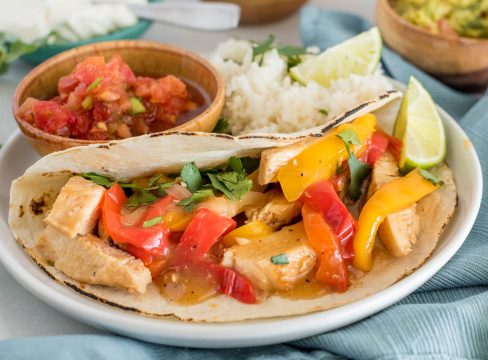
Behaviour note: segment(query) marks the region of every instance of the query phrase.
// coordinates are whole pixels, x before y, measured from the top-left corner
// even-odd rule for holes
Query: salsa
[[[94,56],[86,59],[77,65],[72,73],[59,79],[58,86],[58,95],[49,100],[27,98],[19,109],[19,116],[32,125],[48,133],[65,137],[89,140],[106,140],[121,139],[166,130],[188,121],[203,111],[209,101],[208,96],[194,84],[171,75],[164,76],[158,79],[136,75],[120,56],[114,56],[106,63],[104,56]]]

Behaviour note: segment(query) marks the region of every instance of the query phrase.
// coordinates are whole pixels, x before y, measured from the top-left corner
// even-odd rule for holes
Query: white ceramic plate
[[[222,348],[264,345],[294,340],[336,329],[365,318],[391,305],[414,291],[436,273],[451,258],[464,242],[475,221],[479,209],[482,192],[482,174],[478,158],[470,141],[454,120],[441,110],[446,129],[448,145],[447,160],[454,172],[459,196],[458,207],[452,220],[447,227],[436,250],[429,260],[415,272],[388,288],[364,299],[335,309],[306,315],[222,324],[209,324],[187,323],[174,320],[150,318],[114,308],[81,295],[69,288],[60,285],[45,274],[20,247],[12,237],[7,225],[9,190],[11,181],[22,174],[38,157],[18,132],[14,134],[4,146],[0,153],[0,258],[7,269],[25,288],[50,305],[69,316],[93,326],[147,341],[164,344],[191,347]]]

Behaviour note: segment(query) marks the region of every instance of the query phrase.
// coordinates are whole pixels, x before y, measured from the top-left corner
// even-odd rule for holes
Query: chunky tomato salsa
[[[191,119],[203,110],[208,101],[206,96],[200,89],[172,75],[168,75],[158,79],[149,77],[137,76],[120,56],[114,56],[107,63],[102,55],[88,58],[76,66],[72,73],[61,78],[58,83],[58,95],[50,100],[27,98],[19,109],[19,116],[34,126],[48,133],[77,139],[100,140],[121,139],[169,129]]]

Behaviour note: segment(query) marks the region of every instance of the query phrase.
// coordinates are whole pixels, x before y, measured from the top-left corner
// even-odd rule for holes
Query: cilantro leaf
[[[286,253],[281,253],[283,254],[276,255],[271,257],[270,259],[273,264],[280,265],[284,265],[289,264],[289,262],[288,257]]]
[[[233,171],[237,172],[241,172],[244,170],[242,162],[242,160],[236,157],[232,156],[228,161],[229,165]]]
[[[436,186],[445,184],[444,183],[443,181],[439,179],[430,172],[424,169],[420,169],[419,167],[419,174],[427,180],[431,182],[431,183]]]
[[[205,188],[207,189],[201,189],[195,192],[189,197],[184,199],[177,203],[178,206],[183,206],[185,211],[191,211],[196,205],[197,204],[207,198],[214,195],[214,193],[212,189]]]
[[[277,48],[279,55],[286,57],[289,57],[302,55],[307,53],[306,49],[301,47],[293,46],[282,46]]]
[[[320,113],[326,116],[329,114],[327,110],[322,108],[320,110],[319,108],[319,113]]]
[[[348,164],[349,166],[351,179],[350,180],[348,191],[348,196],[353,200],[358,200],[362,193],[360,188],[362,182],[369,174],[371,170],[369,164],[361,162],[350,150],[350,145],[358,146],[362,144],[361,143],[357,134],[354,130],[350,129],[346,129],[337,135],[344,143],[349,156]]]
[[[194,192],[201,188],[203,180],[198,168],[194,162],[189,163],[185,164],[182,170],[180,175],[182,179],[186,184],[188,189],[192,192]]]
[[[253,59],[260,55],[261,55],[272,49],[272,45],[274,41],[275,37],[274,35],[269,35],[267,39],[260,43],[257,43],[253,48]]]
[[[209,178],[211,182],[211,184],[215,189],[220,191],[226,195],[230,200],[235,201],[236,199],[232,192],[228,190],[226,186],[217,178],[217,174],[211,173],[206,173]]]
[[[151,219],[143,222],[143,228],[146,228],[151,227],[157,224],[161,223],[162,219],[163,221],[163,216],[161,215],[162,216],[158,216]]]
[[[80,174],[80,176],[95,183],[95,184],[108,188],[110,188],[115,182],[110,180],[107,178],[97,174],[93,172],[87,172],[89,173]]]
[[[135,207],[140,205],[145,204],[151,203],[158,199],[158,197],[148,191],[140,189],[141,190],[136,190],[133,195],[129,198],[125,205],[129,207]]]
[[[360,188],[363,180],[370,174],[371,168],[369,164],[359,161],[353,153],[351,153],[348,162],[350,170],[351,178],[348,191],[348,194],[351,199],[356,200],[360,197],[362,193]]]
[[[357,146],[361,144],[361,143],[357,134],[354,130],[350,129],[344,129],[340,134],[336,135],[337,137],[341,138],[345,145],[349,153],[349,145],[353,145]]]
[[[213,133],[229,133],[228,129],[229,127],[229,123],[226,119],[222,118],[219,118],[217,123],[213,130]]]

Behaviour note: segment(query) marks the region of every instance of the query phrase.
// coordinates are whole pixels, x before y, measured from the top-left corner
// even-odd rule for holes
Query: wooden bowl
[[[77,146],[95,143],[104,143],[109,141],[82,140],[63,137],[47,133],[31,125],[17,115],[20,105],[29,97],[41,99],[49,99],[57,94],[57,83],[61,77],[70,73],[78,63],[89,56],[102,55],[108,58],[114,55],[120,55],[123,59],[133,70],[136,75],[159,77],[170,74],[194,82],[207,92],[210,98],[210,105],[199,115],[187,122],[168,131],[180,130],[210,132],[214,129],[223,108],[225,96],[224,85],[216,70],[205,60],[192,52],[156,42],[137,40],[125,40],[98,43],[87,45],[61,53],[44,62],[32,70],[19,84],[15,91],[12,104],[14,115],[18,125],[27,139],[39,154],[43,155]]]
[[[220,0],[225,2],[229,2],[237,4],[241,7],[241,18],[240,22],[243,24],[261,24],[273,22],[286,17],[296,12],[296,11],[309,0]]]
[[[376,22],[386,43],[394,50],[410,62],[450,85],[465,90],[477,90],[488,86],[488,39],[476,39],[457,37],[450,37],[434,34],[423,28],[416,26],[400,16],[392,7],[389,0],[378,0],[376,8]]]

